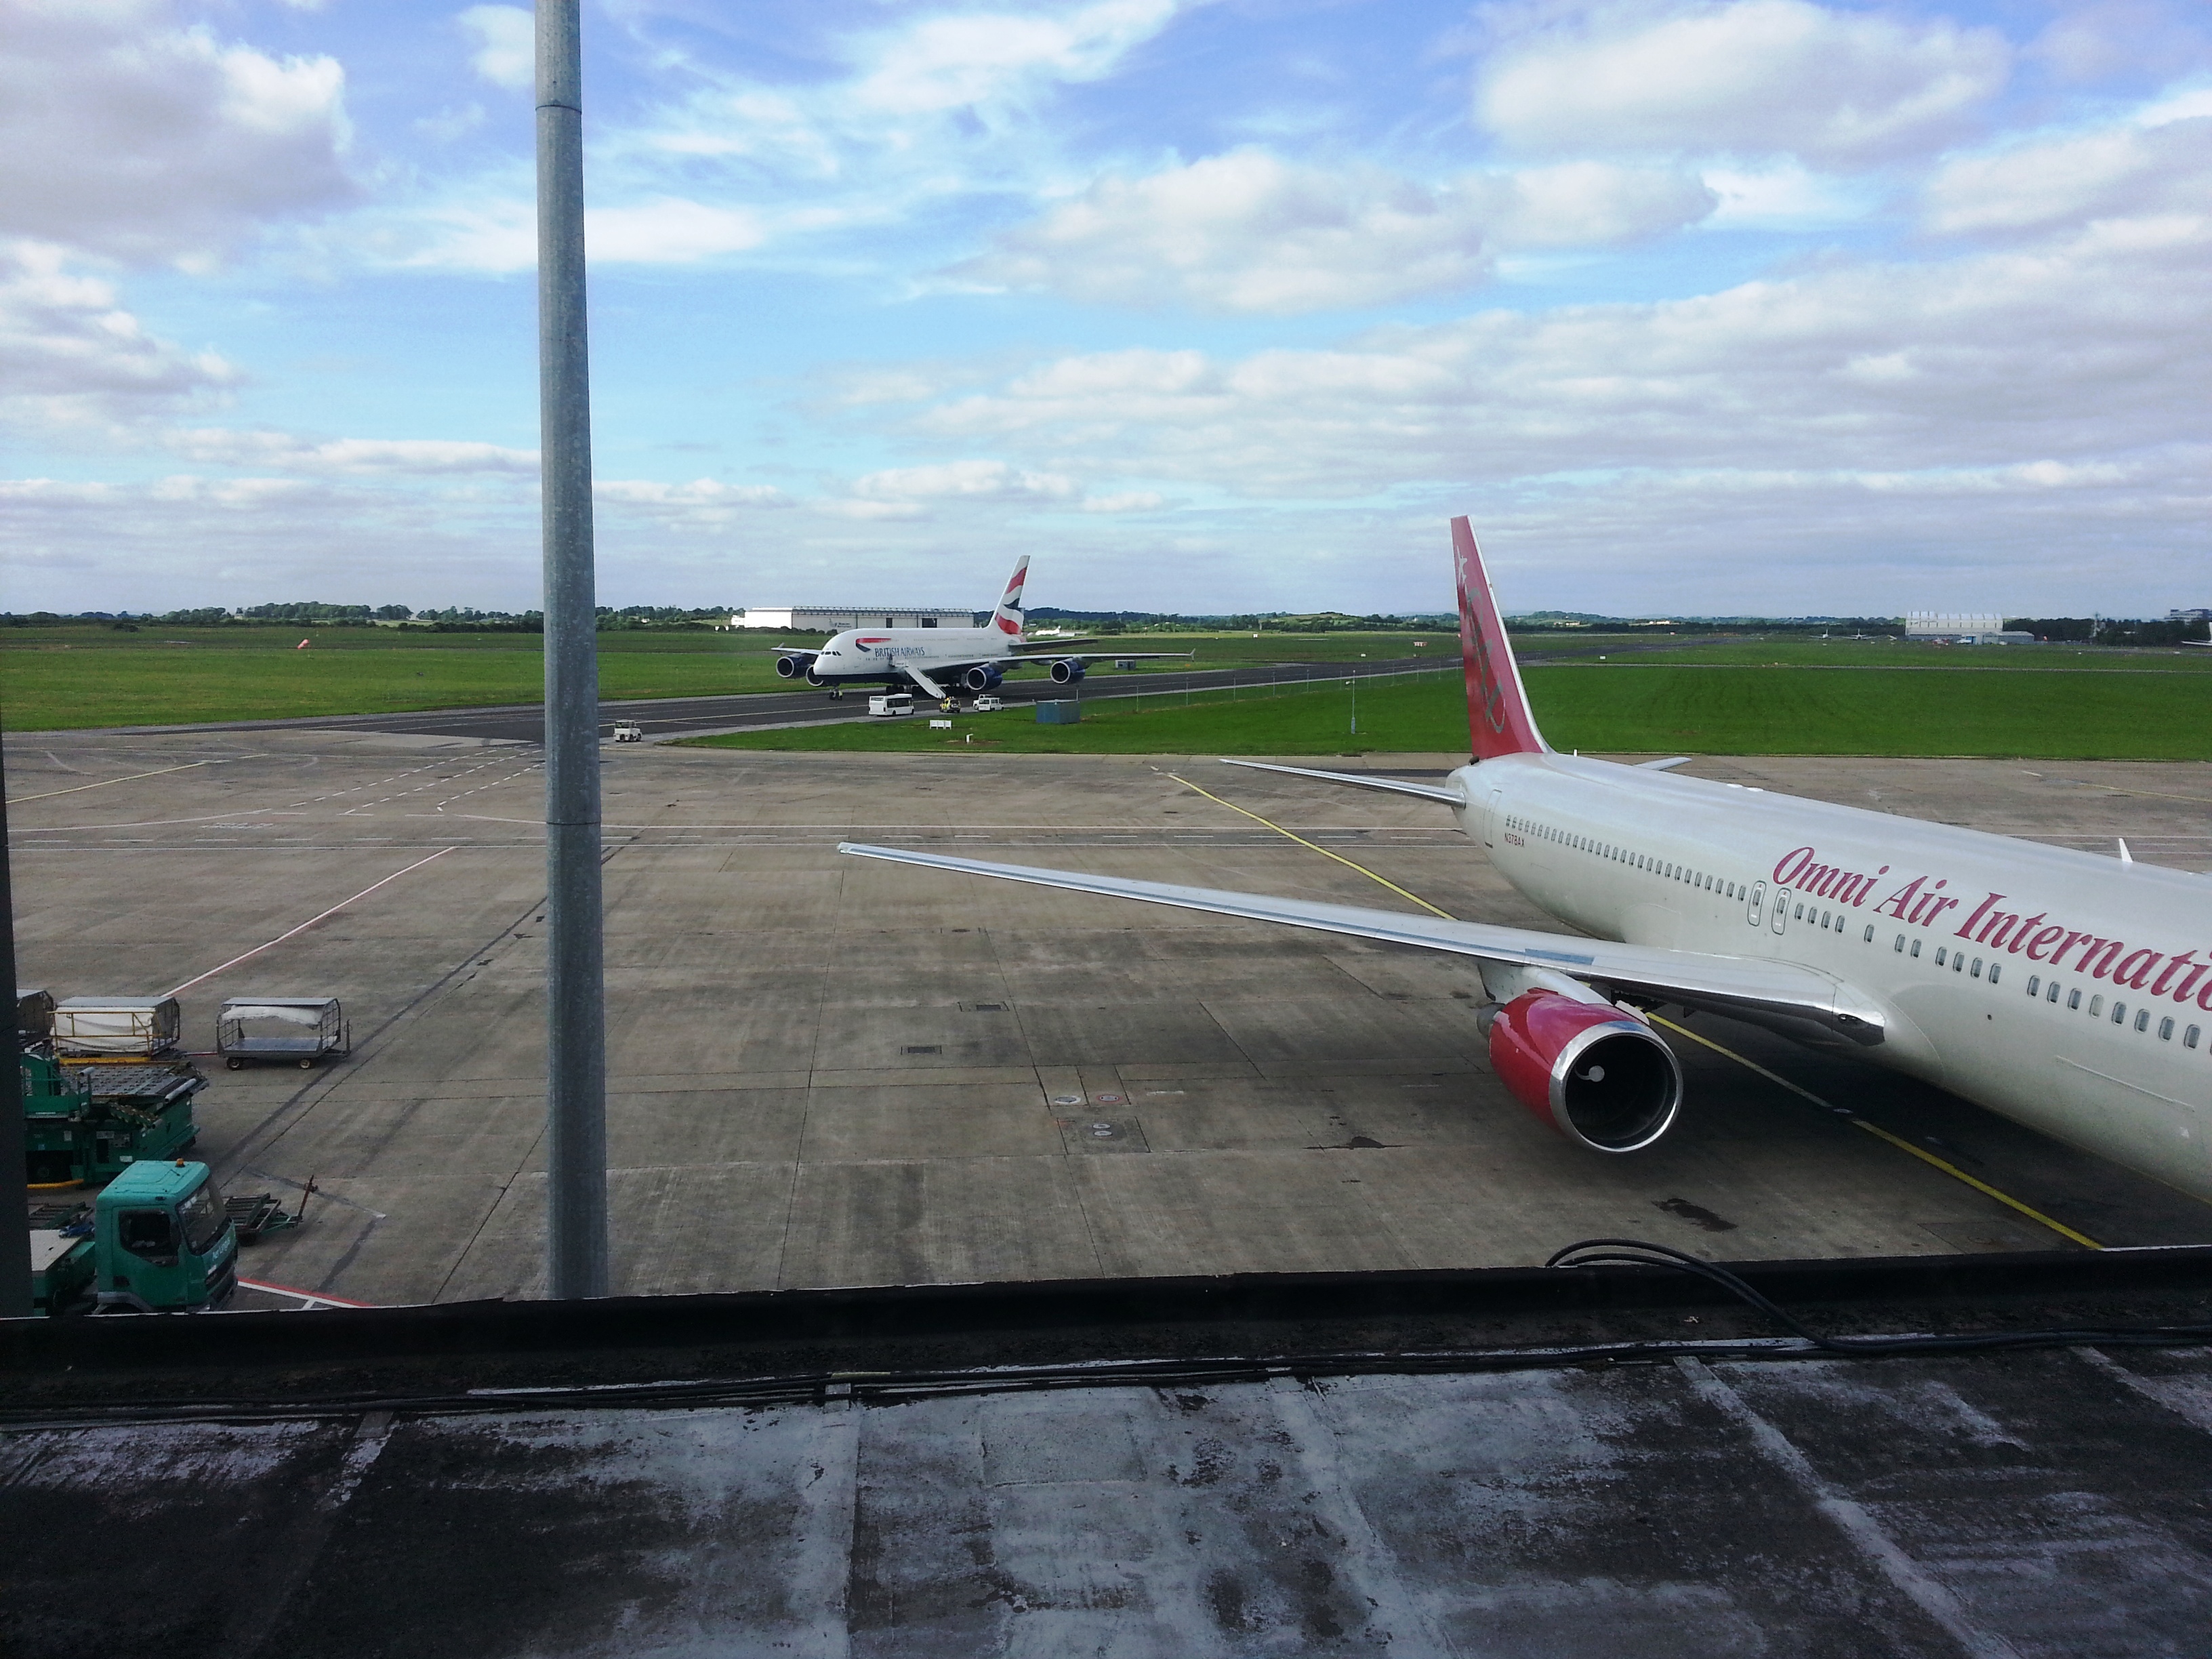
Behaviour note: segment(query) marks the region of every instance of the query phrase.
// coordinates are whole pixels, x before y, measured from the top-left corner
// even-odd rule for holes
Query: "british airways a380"
[[[809,685],[839,690],[849,684],[909,684],[939,701],[959,690],[978,695],[997,690],[1008,669],[1029,662],[1045,665],[1054,684],[1068,684],[1083,681],[1091,661],[1103,655],[1126,661],[1191,656],[1192,653],[1065,652],[1061,647],[1086,641],[1086,635],[1036,641],[1025,636],[1022,596],[1030,560],[1025,555],[1018,561],[988,627],[961,629],[916,628],[854,629],[837,633],[818,648],[779,647],[776,672],[784,678],[804,678]]]
[[[864,856],[1355,936],[1471,957],[1489,998],[1481,1012],[1496,1073],[1523,1105],[1571,1140],[1600,1153],[1631,1153],[1656,1143],[1677,1120],[1685,1086],[1680,1065],[1643,1012],[1662,1003],[1721,1012],[1797,1036],[1854,1042],[1864,1055],[2201,1197],[2212,1191],[2212,882],[2197,875],[1671,773],[1672,761],[1633,766],[1556,753],[1539,733],[1468,520],[1452,522],[1474,759],[1439,786],[1281,767],[1260,769],[1417,797],[1443,805],[1517,890],[1578,933],[1548,933],[1362,908],[1115,878],[848,843],[840,850]]]

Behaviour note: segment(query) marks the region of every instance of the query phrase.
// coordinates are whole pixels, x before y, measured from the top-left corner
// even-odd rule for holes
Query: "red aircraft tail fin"
[[[1534,723],[1522,681],[1468,520],[1462,516],[1451,521],[1463,663],[1474,757],[1478,762],[1511,754],[1547,752],[1547,747]]]

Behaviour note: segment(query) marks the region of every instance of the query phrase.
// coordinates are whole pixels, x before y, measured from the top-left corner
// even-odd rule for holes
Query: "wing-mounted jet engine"
[[[778,654],[774,668],[779,678],[791,679],[805,678],[813,684],[819,684],[811,672],[819,653],[800,650],[790,650]]]
[[[1052,661],[1048,671],[1050,678],[1054,684],[1066,684],[1080,682],[1085,678],[1087,665],[1085,659],[1078,658],[1066,658]]]
[[[1489,1053],[1498,1078],[1530,1112],[1571,1141],[1593,1151],[1618,1153],[1641,1151],[1657,1141],[1674,1123],[1683,1098],[1683,1078],[1675,1055],[1644,1022],[1613,1006],[1534,988],[1487,1012]]]
[[[957,684],[964,690],[974,695],[995,690],[1004,680],[1003,670],[994,664],[971,665],[960,675]]]

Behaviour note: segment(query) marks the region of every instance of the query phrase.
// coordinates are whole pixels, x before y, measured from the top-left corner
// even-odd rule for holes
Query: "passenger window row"
[[[2045,983],[2038,975],[2028,977],[2026,994],[2055,1006],[2059,1000],[2063,987],[2055,977]],[[2152,1028],[2154,1009],[2137,1006],[2133,1015],[2132,1029],[2138,1033],[2148,1033]],[[2110,1004],[2109,1022],[2115,1026],[2129,1024],[2129,1004],[2117,997]],[[2160,1016],[2157,1021],[2156,1034],[2160,1041],[2172,1041],[2178,1022],[2172,1016]],[[2191,1023],[2182,1033],[2183,1047],[2193,1049],[2198,1047],[2203,1036],[2203,1026]],[[2100,994],[2090,994],[2086,1011],[2091,1018],[2106,1018],[2105,998]],[[2079,987],[2066,992],[2065,1006],[2071,1012],[2083,1009],[2084,990]]]
[[[1939,945],[1935,952],[1934,965],[1940,969],[1947,965],[1955,973],[1970,974],[1973,979],[1984,978],[1984,959],[1979,957],[1972,957],[1970,970],[1967,952]],[[1986,964],[1986,981],[1992,985],[1999,983],[2002,964],[1991,961]],[[1901,933],[1895,936],[1893,947],[1894,952],[1907,953],[1908,937]],[[1922,940],[1910,939],[1909,957],[1916,959],[1922,955]],[[1867,938],[1871,939],[1873,929],[1869,927]]]
[[[1748,885],[1629,849],[1624,847],[1534,821],[1508,817],[1505,827],[1643,871],[1717,893],[1732,900],[1748,896]]]

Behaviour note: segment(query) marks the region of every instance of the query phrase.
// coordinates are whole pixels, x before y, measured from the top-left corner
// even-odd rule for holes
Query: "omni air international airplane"
[[[1468,520],[1451,522],[1474,758],[1438,786],[1270,765],[1258,769],[1430,799],[1448,809],[1516,889],[1577,933],[1548,933],[1387,911],[984,862],[874,846],[841,847],[860,855],[1378,940],[1472,957],[1490,1000],[1481,1012],[1495,1072],[1525,1107],[1571,1140],[1598,1152],[1632,1153],[1656,1143],[1676,1121],[1685,1087],[1679,1063],[1641,1011],[1662,1003],[1723,1012],[1801,1038],[1852,1043],[1866,1056],[2201,1197],[2212,1200],[2212,881],[2189,874],[1990,834],[1670,774],[1676,759],[1635,766],[1557,754],[1538,733]]]
[[[804,678],[809,685],[840,690],[847,683],[909,684],[937,700],[944,700],[957,688],[975,695],[996,690],[1008,668],[1027,662],[1043,662],[1054,684],[1068,684],[1083,681],[1091,661],[1103,655],[1126,661],[1191,656],[1192,653],[1133,653],[1119,650],[1066,655],[1060,647],[1087,641],[1087,635],[1034,641],[1024,637],[1022,599],[1030,558],[1025,555],[1018,561],[988,627],[963,629],[915,628],[854,629],[836,634],[820,648],[779,647],[776,672],[784,678]]]

